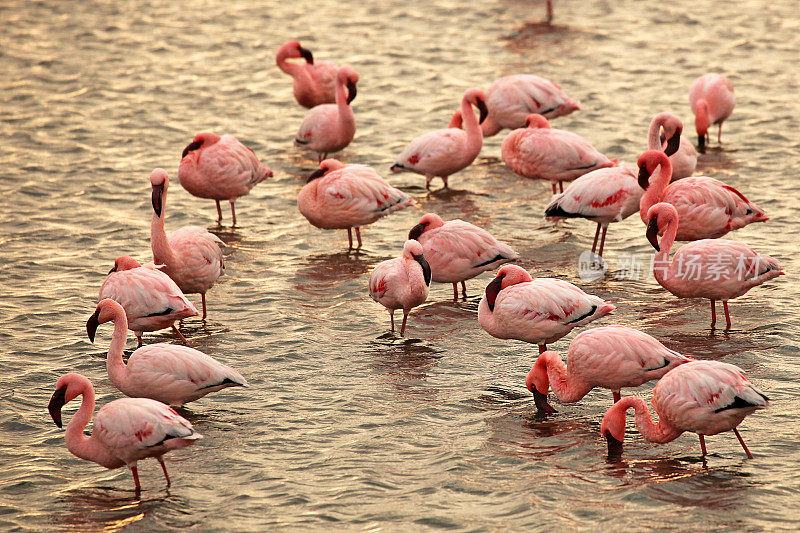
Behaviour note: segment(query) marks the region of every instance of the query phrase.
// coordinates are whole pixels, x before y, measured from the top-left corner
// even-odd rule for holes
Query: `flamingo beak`
[[[705,135],[703,134],[698,134],[698,146],[700,149],[704,149],[705,147]]]
[[[185,158],[188,153],[195,150],[199,149],[202,146],[203,142],[201,141],[197,141],[191,143],[183,150],[181,159]]]
[[[61,428],[62,426],[61,408],[66,404],[65,395],[68,387],[65,385],[55,391],[52,396],[48,405],[48,410],[57,427]]]
[[[426,227],[426,224],[416,224],[410,231],[408,235],[408,239],[419,240],[419,238],[423,233]]]
[[[609,430],[605,434],[607,440],[608,450],[608,457],[618,457],[622,455],[623,451],[623,443],[615,438]]]
[[[646,190],[649,185],[649,179],[651,174],[648,171],[645,164],[639,167],[638,182],[642,189]]]
[[[307,63],[313,65],[314,63],[313,55],[311,51],[305,48],[301,47],[299,47],[299,51],[301,55],[302,58],[306,60]]]
[[[488,284],[485,290],[485,295],[489,309],[493,311],[497,295],[498,295],[502,287],[502,281],[504,276],[497,276],[493,281]]]
[[[536,406],[539,411],[546,413],[552,413],[557,412],[548,401],[547,394],[542,393],[535,387],[529,387],[533,395],[534,401]]]
[[[99,313],[97,310],[88,320],[86,324],[87,335],[92,343],[94,342],[96,331],[99,326]]]
[[[678,151],[680,144],[680,132],[676,130],[674,134],[669,140],[665,150],[665,154],[669,157]]]
[[[113,268],[110,270],[108,274],[113,274],[111,273],[117,272],[117,265],[115,264]]]
[[[430,286],[432,274],[431,269],[429,264],[422,254],[414,254],[413,256],[414,260],[418,262],[423,270],[423,274],[426,285]]]
[[[482,100],[478,99],[476,103],[480,113],[479,118],[479,124],[482,124],[488,116],[489,112],[485,102]]]
[[[348,93],[347,104],[349,105],[356,97],[357,93],[356,82],[350,81],[347,82]]]
[[[658,241],[658,234],[659,230],[657,217],[654,216],[650,221],[647,228],[646,235],[648,240],[658,253],[660,251],[660,247]]]
[[[157,217],[161,217],[162,207],[162,196],[164,189],[164,184],[158,185],[153,185],[152,200],[152,205]]]
[[[321,168],[316,170],[312,173],[312,174],[308,176],[306,183],[309,183],[314,180],[321,177],[325,174],[326,170]]]

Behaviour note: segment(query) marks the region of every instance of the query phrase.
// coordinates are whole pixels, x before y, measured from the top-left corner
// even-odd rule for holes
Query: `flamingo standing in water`
[[[82,374],[70,373],[60,377],[47,408],[56,425],[62,427],[62,406],[82,395],[81,405],[67,426],[65,438],[68,450],[77,457],[97,463],[112,470],[126,465],[132,472],[137,493],[141,489],[137,466],[137,460],[154,457],[160,464],[169,487],[171,483],[163,458],[167,452],[189,446],[202,437],[189,422],[164,403],[145,398],[124,398],[115,400],[101,407],[94,418],[92,435],[86,438],[84,429],[92,417],[95,405],[95,394],[91,382]]]
[[[171,278],[153,265],[143,266],[131,257],[122,256],[115,259],[115,264],[100,288],[99,301],[109,298],[119,303],[125,310],[128,326],[137,336],[138,346],[142,346],[142,336],[144,331],[155,331],[170,327],[183,342],[187,343],[186,339],[173,323],[199,314],[193,303],[189,301]]]
[[[506,136],[501,147],[501,154],[504,161],[514,173],[526,178],[550,180],[555,195],[557,183],[563,191],[563,181],[569,181],[599,168],[611,167],[617,164],[617,160],[611,160],[599,152],[585,139],[575,134],[563,130],[551,129],[548,120],[541,115],[533,114],[526,118],[525,127],[514,130]]]
[[[191,143],[183,151],[178,173],[179,182],[189,193],[197,197],[215,199],[218,216],[218,223],[222,221],[220,200],[228,200],[231,206],[232,224],[236,226],[236,216],[234,204],[236,198],[247,195],[253,187],[268,177],[272,177],[273,173],[268,167],[260,162],[254,152],[230,135],[219,136],[211,132],[203,132],[196,135]]]
[[[427,297],[431,280],[431,268],[424,256],[423,248],[420,243],[414,240],[408,240],[404,245],[401,257],[385,261],[377,265],[372,272],[369,279],[369,291],[373,300],[386,307],[390,315],[392,332],[394,329],[394,312],[398,309],[403,309],[403,319],[399,335],[404,336],[407,317],[411,309],[424,303]]]
[[[575,327],[585,325],[612,312],[616,307],[596,296],[586,294],[573,284],[553,278],[532,278],[528,272],[516,265],[505,265],[498,272],[494,280],[487,285],[485,295],[480,302],[478,312],[479,323],[485,331],[496,338],[519,340],[539,345],[539,354],[546,352],[546,344],[554,342],[568,334]]]
[[[689,98],[692,111],[695,115],[695,125],[698,136],[698,142],[700,149],[704,148],[706,143],[709,139],[708,129],[711,124],[719,124],[718,143],[721,143],[721,130],[722,124],[732,113],[735,106],[735,97],[732,83],[726,78],[718,74],[710,73],[699,77],[693,83],[690,89]]]
[[[457,283],[461,283],[463,295],[466,299],[465,281],[473,278],[486,271],[492,270],[505,263],[516,260],[520,257],[511,247],[499,241],[486,230],[461,220],[453,220],[445,222],[436,214],[428,213],[410,230],[408,238],[416,240],[422,245],[425,257],[431,267],[432,281],[453,284],[454,299],[458,299]]]
[[[540,411],[549,412],[555,411],[546,399],[550,387],[561,402],[568,403],[577,402],[596,387],[612,389],[614,402],[619,401],[621,387],[636,387],[648,381],[660,378],[669,371],[691,359],[665,347],[662,343],[646,333],[622,325],[614,325],[587,330],[576,336],[569,346],[566,366],[556,352],[546,351],[539,356],[526,378],[526,386],[532,393],[537,407]]]
[[[362,165],[346,165],[335,159],[326,159],[320,163],[318,170],[311,174],[298,195],[298,207],[301,213],[315,227],[326,229],[347,229],[350,249],[353,244],[351,228],[355,229],[359,249],[362,243],[359,227],[369,224],[391,213],[406,208],[416,202],[405,193],[392,187],[370,167]]]
[[[128,327],[125,311],[119,303],[110,299],[103,299],[86,323],[88,337],[93,343],[98,325],[111,321],[115,324],[107,359],[107,372],[114,385],[127,396],[149,398],[174,406],[180,406],[227,387],[249,385],[241,374],[204,353],[189,347],[162,343],[152,344],[138,349],[130,356],[126,365],[123,359],[123,351],[126,341]]]
[[[550,119],[567,115],[581,108],[579,102],[571,98],[555,83],[547,79],[532,75],[513,75],[497,79],[488,87],[487,96],[488,117],[481,125],[484,136],[493,136],[503,129],[516,129],[525,127],[527,117],[531,114],[539,114]],[[552,18],[552,9],[548,3],[548,17]]]
[[[485,120],[488,112],[485,102],[487,97],[481,89],[473,88],[466,91],[462,99],[460,113],[464,128],[453,127],[458,118],[454,116],[449,128],[432,131],[415,138],[397,158],[391,168],[393,172],[411,171],[426,176],[426,189],[430,190],[430,183],[435,176],[441,177],[444,183],[444,188],[448,188],[448,176],[469,166],[479,154],[482,146],[482,136],[479,124]],[[480,118],[476,119],[471,106],[476,106],[480,113]]]
[[[645,224],[649,222],[648,210],[657,203],[666,202],[674,205],[680,216],[680,222],[675,239],[681,241],[718,238],[729,232],[743,227],[753,222],[764,222],[769,220],[763,209],[752,203],[736,189],[714,178],[700,176],[686,178],[670,183],[672,167],[669,159],[663,151],[650,150],[643,153],[638,159],[639,173],[639,184],[645,191],[640,202],[640,216]]]
[[[597,169],[576,179],[560,194],[554,197],[545,210],[545,218],[556,220],[564,218],[584,218],[596,222],[597,226],[592,249],[593,254],[597,251],[598,237],[602,231],[598,255],[602,257],[608,225],[613,222],[619,222],[638,211],[643,191],[637,181],[636,173],[626,164],[614,167]]]
[[[151,246],[154,263],[160,266],[163,271],[173,279],[184,294],[200,293],[202,297],[203,321],[207,316],[206,293],[214,284],[224,270],[222,250],[223,241],[203,228],[196,226],[186,226],[167,235],[165,228],[165,219],[166,199],[169,180],[167,173],[164,169],[158,168],[151,173],[150,180],[152,191],[153,216],[151,223]]]
[[[669,158],[672,165],[672,181],[691,176],[695,170],[697,162],[697,153],[693,145],[682,136],[683,126],[679,118],[669,112],[663,112],[656,115],[650,123],[648,135],[648,150],[664,151]]]
[[[358,74],[350,67],[344,66],[337,72],[336,93],[335,104],[325,104],[319,105],[309,110],[300,126],[294,141],[296,145],[318,152],[319,162],[327,158],[328,154],[340,151],[350,144],[353,138],[356,130],[355,118],[350,104],[355,99],[357,92],[356,84],[359,79]]]
[[[732,429],[749,459],[753,457],[736,428],[750,414],[769,405],[769,399],[745,377],[742,370],[734,365],[717,361],[691,361],[670,371],[657,383],[653,391],[652,403],[659,417],[658,424],[652,421],[648,407],[643,399],[636,397],[626,397],[618,401],[606,412],[601,425],[601,433],[607,438],[609,455],[619,455],[622,450],[626,424],[626,410],[634,407],[636,427],[645,439],[651,442],[662,443],[673,441],[686,431],[697,433],[700,440],[702,455],[706,455],[705,438]]]
[[[784,273],[777,261],[769,256],[759,254],[741,242],[722,239],[705,239],[686,244],[679,249],[670,264],[670,251],[680,224],[678,212],[672,204],[658,203],[648,210],[647,238],[656,250],[653,266],[654,276],[660,285],[679,298],[707,298],[711,300],[712,321],[711,326],[713,330],[716,322],[715,300],[722,300],[726,318],[726,329],[730,329],[731,323],[727,300],[743,295],[752,288]],[[658,233],[663,231],[663,238],[658,242]]]
[[[335,99],[336,77],[340,67],[332,62],[322,61],[315,61],[311,51],[301,46],[300,42],[293,39],[284,43],[278,50],[276,57],[276,63],[279,69],[293,78],[293,90],[296,101],[303,107],[310,108],[323,104],[334,103]],[[287,59],[304,59],[305,63],[287,62]]]

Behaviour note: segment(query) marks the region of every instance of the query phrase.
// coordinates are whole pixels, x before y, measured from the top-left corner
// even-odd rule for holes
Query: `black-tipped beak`
[[[312,52],[305,48],[301,47],[300,46],[299,51],[303,59],[305,59],[308,64],[314,64],[314,61]]]
[[[109,274],[113,273],[117,271],[117,267],[115,263],[114,267],[112,267],[108,273]]]
[[[613,458],[617,458],[621,456],[623,452],[623,443],[612,436],[610,432],[606,432],[605,436],[606,436],[608,448],[608,456]]]
[[[423,270],[423,274],[426,285],[430,286],[432,274],[431,269],[429,264],[422,254],[413,255],[414,260],[418,262]]]
[[[485,290],[485,294],[488,306],[491,312],[493,311],[497,295],[498,295],[502,287],[502,281],[504,276],[497,276],[493,281],[488,284]]]
[[[182,159],[185,158],[188,153],[195,150],[199,149],[202,145],[202,141],[196,141],[198,142],[193,142],[191,143],[183,150],[182,155]]]
[[[325,175],[326,170],[321,168],[316,170],[311,174],[309,175],[306,181],[308,183],[318,178],[319,178]]]
[[[48,405],[48,410],[57,427],[61,428],[62,426],[61,408],[66,404],[65,395],[68,387],[65,385],[55,391],[52,396]]]
[[[485,102],[482,100],[478,99],[476,103],[479,110],[479,124],[482,124],[488,116],[489,112]]]
[[[410,231],[408,235],[408,239],[419,240],[419,238],[423,233],[427,225],[421,224],[416,224]]]
[[[673,136],[668,140],[667,145],[665,150],[665,154],[669,157],[678,151],[680,144],[680,132],[676,130]]]
[[[704,149],[705,147],[705,135],[701,134],[699,134],[698,137],[698,146],[700,149]]]
[[[95,337],[96,331],[99,326],[99,313],[96,311],[88,320],[86,324],[87,334],[91,342],[93,343]]]
[[[164,184],[155,185],[151,188],[153,189],[152,196],[152,205],[157,217],[161,217],[162,207],[162,196],[164,189]]]
[[[547,413],[552,413],[557,411],[549,404],[547,398],[547,394],[544,394],[538,391],[538,389],[534,386],[531,391],[533,395],[534,401],[536,406],[539,411]]]
[[[356,97],[357,93],[356,82],[350,81],[348,81],[347,84],[348,93],[347,104],[349,105]]]
[[[657,217],[654,216],[650,221],[647,227],[646,234],[648,240],[658,253],[660,251],[660,247],[658,241],[658,236],[659,230]]]
[[[642,189],[646,190],[649,185],[650,174],[647,170],[646,165],[639,166],[638,183]]]

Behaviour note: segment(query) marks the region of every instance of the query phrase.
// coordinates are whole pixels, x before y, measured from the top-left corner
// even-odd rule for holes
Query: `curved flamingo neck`
[[[469,151],[475,151],[479,152],[482,146],[483,133],[481,129],[471,103],[464,98],[461,103],[461,112],[464,130],[467,136],[467,147]]]
[[[710,121],[707,101],[704,99],[700,99],[696,105],[695,123],[697,135],[704,135],[708,133],[708,129],[710,125]]]
[[[342,78],[337,78],[335,97],[336,105],[338,109],[340,120],[350,122],[352,122],[354,128],[355,122],[353,112],[351,106],[347,103],[348,95],[346,81]]]
[[[651,121],[648,134],[648,149],[662,151],[663,149],[662,143],[660,137],[660,132],[663,122],[658,115]]]
[[[637,397],[625,397],[616,403],[612,408],[617,413],[624,418],[626,413],[629,408],[633,407],[635,411],[635,423],[638,430],[643,437],[650,442],[661,443],[670,442],[679,436],[682,432],[671,426],[665,421],[661,420],[657,423],[653,422],[650,412],[644,400]]]
[[[70,421],[66,429],[65,438],[68,450],[75,455],[81,458],[94,461],[96,456],[91,443],[91,438],[87,438],[83,432],[88,423],[91,419],[95,406],[95,393],[90,383],[88,387],[84,387],[80,394],[82,397],[81,406]]]
[[[165,217],[167,190],[165,187],[161,195],[161,216],[158,216],[154,209],[151,224],[151,247],[154,263],[167,265],[172,263],[174,259],[174,253],[168,240],[165,225]]]
[[[642,220],[646,225],[649,221],[647,219],[647,213],[652,206],[659,202],[671,180],[672,174],[672,166],[668,158],[665,154],[661,161],[657,171],[649,180],[648,186],[640,201],[640,215]]]
[[[552,351],[548,351],[541,354],[537,360],[536,365],[541,364],[546,371],[546,378],[555,395],[563,402],[568,403],[572,403],[577,401],[584,397],[593,387],[577,376],[573,374],[568,374],[566,366],[558,354]],[[540,388],[540,392],[547,393],[546,387],[543,392]]]
[[[287,61],[289,54],[289,48],[281,48],[276,55],[276,64],[280,70],[294,77],[306,73],[305,65],[300,63],[291,63]]]
[[[124,311],[121,307],[115,311],[112,320],[114,324],[114,328],[112,336],[112,340],[109,347],[107,358],[107,371],[111,379],[115,384],[124,380],[127,376],[127,368],[123,360],[124,347],[127,339],[127,319]]]
[[[667,274],[668,269],[670,265],[670,254],[671,248],[674,243],[677,233],[679,221],[676,217],[670,217],[665,231],[659,242],[660,251],[655,253],[653,266],[654,276],[659,283],[666,288],[665,283],[669,284],[670,280]]]

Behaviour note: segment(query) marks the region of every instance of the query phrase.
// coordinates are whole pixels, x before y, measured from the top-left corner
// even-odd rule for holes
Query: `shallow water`
[[[117,2],[8,2],[0,6],[0,132],[3,136],[0,222],[0,376],[0,529],[146,530],[187,527],[205,530],[322,529],[453,530],[637,528],[747,530],[798,528],[798,374],[800,348],[795,174],[800,162],[796,65],[800,25],[793,2],[598,2],[556,1],[556,27],[544,33],[533,24],[545,14],[542,2],[492,0],[473,4],[449,1],[279,3],[261,7],[238,1],[183,4],[152,0],[131,5]],[[575,220],[555,226],[541,219],[550,185],[514,177],[498,157],[503,133],[487,141],[477,164],[451,177],[452,192],[427,195],[420,175],[391,175],[390,181],[420,202],[365,229],[363,251],[347,254],[346,234],[313,229],[298,213],[294,198],[317,159],[290,144],[305,111],[291,99],[291,80],[274,66],[274,52],[287,39],[298,38],[320,58],[350,64],[360,72],[356,140],[339,156],[346,162],[372,165],[385,175],[396,154],[416,135],[446,125],[464,90],[509,73],[528,72],[554,79],[584,107],[553,125],[583,135],[608,155],[631,163],[645,147],[648,122],[657,111],[673,110],[693,132],[687,94],[692,79],[710,70],[726,73],[735,85],[738,107],[724,126],[723,141],[701,156],[698,172],[725,180],[765,209],[771,218],[730,235],[780,260],[787,274],[732,302],[733,332],[710,331],[708,302],[675,299],[652,279],[626,280],[618,272],[632,255],[648,262],[651,250],[637,216],[611,226],[606,247],[611,274],[590,284],[578,280],[577,257],[592,244],[594,224]],[[611,399],[609,391],[595,391],[576,405],[558,405],[556,415],[538,416],[523,382],[537,348],[492,338],[477,325],[477,304],[489,274],[467,282],[470,299],[454,304],[450,285],[434,285],[427,304],[412,314],[406,339],[389,334],[387,313],[367,297],[367,273],[377,262],[397,255],[409,229],[428,210],[484,226],[517,249],[532,274],[561,277],[617,304],[617,313],[597,325],[620,323],[644,329],[678,351],[737,364],[774,400],[771,409],[751,415],[740,428],[756,458],[748,462],[731,433],[708,438],[710,457],[703,465],[696,436],[686,435],[667,445],[648,444],[630,428],[622,462],[608,462],[598,424]],[[112,328],[101,326],[94,346],[83,329],[105,275],[118,254],[149,260],[150,170],[165,167],[175,180],[167,202],[168,228],[204,224],[226,241],[226,275],[209,294],[210,318],[183,324],[192,345],[241,370],[253,387],[220,392],[192,404],[183,412],[207,438],[166,458],[174,483],[168,491],[154,460],[139,464],[144,491],[137,501],[127,470],[108,471],[70,455],[45,409],[59,374],[83,372],[96,384],[99,406],[120,396],[108,379],[102,362]],[[207,129],[234,134],[250,146],[276,174],[237,203],[240,227],[215,226],[213,202],[188,196],[175,179],[181,151],[196,132]],[[146,335],[148,342],[175,340],[166,332]],[[551,346],[564,354],[574,333]]]

